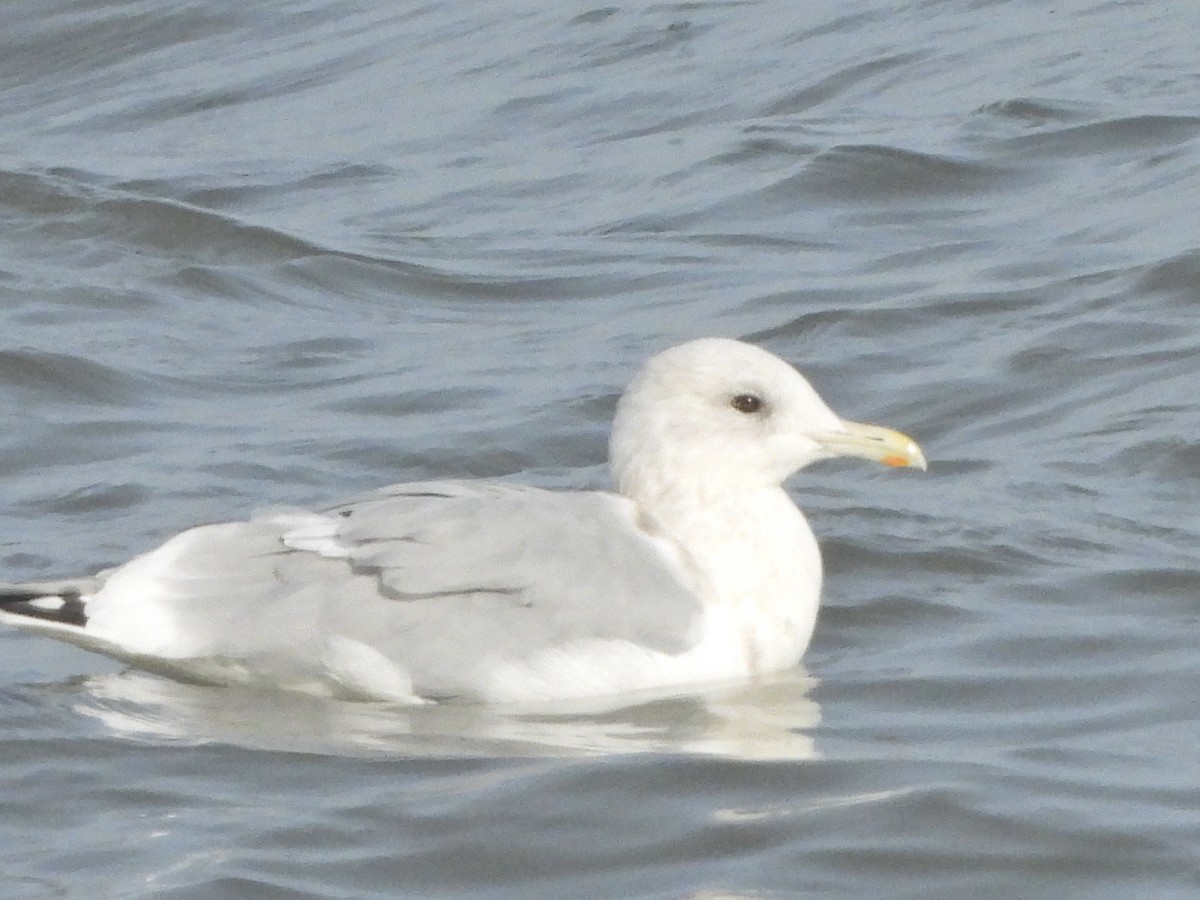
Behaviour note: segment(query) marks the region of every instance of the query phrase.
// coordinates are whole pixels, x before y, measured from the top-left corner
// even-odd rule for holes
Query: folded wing
[[[523,655],[553,644],[598,638],[624,640],[668,653],[682,652],[694,643],[702,589],[688,561],[673,543],[653,533],[653,525],[639,521],[635,506],[623,497],[602,493],[562,493],[495,483],[428,482],[393,486],[302,519],[283,535],[284,544],[297,550],[346,560],[354,574],[371,581],[373,619],[390,634],[376,641],[398,655],[427,656],[409,637],[423,635],[425,647],[445,645],[447,639],[459,640],[466,653]],[[343,606],[339,628],[357,630],[343,617],[363,613],[364,598],[352,593]]]

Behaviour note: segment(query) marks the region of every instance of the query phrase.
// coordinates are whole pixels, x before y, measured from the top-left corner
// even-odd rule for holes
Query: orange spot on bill
[[[889,455],[882,458],[882,463],[888,466],[895,467],[903,467],[909,465],[909,459],[900,455]]]

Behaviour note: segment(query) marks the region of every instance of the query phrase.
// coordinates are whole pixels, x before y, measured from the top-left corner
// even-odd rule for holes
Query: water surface
[[[185,527],[283,504],[323,504],[362,489],[420,477],[489,476],[566,489],[605,486],[605,437],[615,398],[640,360],[668,344],[708,333],[748,338],[798,363],[839,412],[914,433],[932,461],[925,476],[839,461],[802,473],[793,486],[822,540],[828,568],[824,613],[802,671],[614,708],[511,712],[462,708],[410,710],[172,684],[56,643],[0,632],[0,895],[15,897],[569,897],[1192,898],[1200,894],[1200,664],[1197,356],[1200,351],[1200,76],[1194,48],[1200,13],[1189,4],[975,0],[641,4],[98,3],[39,0],[0,12],[0,574],[7,580],[83,572],[124,560]]]

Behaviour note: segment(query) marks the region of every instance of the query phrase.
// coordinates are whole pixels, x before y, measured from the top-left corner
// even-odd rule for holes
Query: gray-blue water
[[[498,476],[551,487],[604,487],[605,438],[614,400],[637,363],[665,345],[708,333],[748,338],[797,363],[841,414],[913,433],[932,459],[927,475],[838,462],[807,470],[793,485],[825,546],[826,604],[803,671],[622,709],[540,717],[461,707],[415,710],[174,684],[39,638],[0,631],[0,896],[107,898],[587,897],[640,898],[1196,898],[1200,893],[1200,73],[1200,5],[1162,0],[835,0],[640,4],[28,0],[0,10],[0,580],[75,574],[124,560],[187,526],[274,505],[323,504],[368,487],[430,476]]]

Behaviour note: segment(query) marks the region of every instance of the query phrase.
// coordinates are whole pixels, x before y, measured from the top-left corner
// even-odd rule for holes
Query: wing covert
[[[327,555],[345,556],[356,570],[375,575],[383,596],[413,607],[428,607],[429,616],[466,618],[481,633],[495,633],[506,646],[527,638],[532,645],[592,638],[626,639],[665,652],[680,652],[693,644],[701,606],[693,570],[676,545],[639,527],[635,505],[623,497],[600,492],[568,493],[490,482],[422,482],[392,486],[327,509],[321,514],[330,532]],[[284,542],[294,546],[297,540],[288,533]]]

